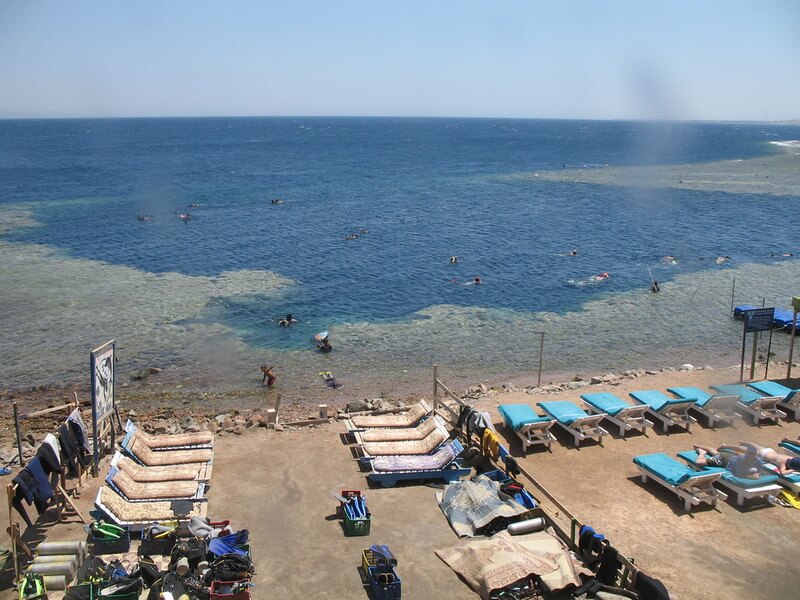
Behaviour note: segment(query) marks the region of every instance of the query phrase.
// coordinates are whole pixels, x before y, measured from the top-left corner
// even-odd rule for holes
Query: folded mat
[[[145,443],[153,449],[164,448],[172,448],[181,446],[212,445],[214,437],[211,432],[204,432],[173,434],[153,435],[148,433],[137,427],[130,432],[135,436],[141,438]]]
[[[653,411],[660,412],[665,407],[672,404],[677,404],[684,403],[689,400],[696,400],[696,398],[673,398],[668,396],[659,390],[641,390],[628,393],[630,396],[643,404],[648,404]]]
[[[173,502],[167,501],[139,502],[128,502],[118,494],[111,487],[102,487],[98,493],[98,508],[110,513],[109,516],[118,522],[142,522],[147,523],[151,522],[172,521],[176,519],[187,519],[194,516],[202,516],[205,511],[204,502],[190,502],[191,510],[187,513],[176,514],[173,508]]]
[[[580,419],[589,415],[579,407],[571,402],[563,401],[554,401],[552,402],[539,402],[538,405],[547,412],[560,423],[567,425],[572,424],[575,420]]]
[[[435,550],[436,555],[460,576],[485,600],[494,592],[530,576],[538,576],[546,592],[554,592],[568,587],[582,585],[577,573],[584,570],[573,561],[563,543],[557,538],[545,531],[512,537],[504,530],[487,539],[462,540],[453,547]]]
[[[397,414],[370,416],[359,416],[353,417],[352,421],[355,426],[363,428],[380,427],[412,427],[428,413],[422,404],[418,403],[405,413]]]
[[[418,455],[427,454],[431,452],[447,439],[447,434],[438,427],[422,440],[386,442],[376,442],[364,443],[362,446],[365,452],[371,456],[408,455]]]
[[[510,404],[498,406],[498,410],[503,417],[505,423],[514,429],[514,431],[519,431],[523,426],[535,423],[552,421],[552,418],[547,416],[539,416],[528,404]]]
[[[422,440],[431,433],[436,430],[438,419],[434,416],[424,420],[415,427],[407,428],[377,428],[364,430],[359,434],[362,442],[376,442],[405,441]]]
[[[441,470],[448,466],[457,456],[453,441],[443,446],[435,453],[431,455],[415,456],[388,456],[375,458],[372,462],[373,470],[379,472],[420,471],[434,471]]]
[[[582,394],[581,398],[596,409],[613,417],[623,410],[631,407],[632,405],[624,401],[614,394],[606,392],[601,393]]]
[[[197,494],[199,483],[192,481],[179,481],[143,483],[134,481],[127,475],[113,466],[108,477],[111,483],[119,489],[126,498],[133,500],[153,500],[183,498],[191,498]]]
[[[178,466],[174,466],[148,467],[140,465],[131,459],[125,456],[121,456],[118,460],[116,465],[118,470],[126,474],[134,481],[145,483],[150,482],[175,481],[189,481],[198,480],[200,469],[205,466],[205,463],[197,463],[196,466],[191,464]]]
[[[203,462],[210,462],[213,457],[213,450],[207,449],[154,451],[140,439],[133,439],[129,447],[133,454],[144,464],[148,466],[155,466],[172,465]]]

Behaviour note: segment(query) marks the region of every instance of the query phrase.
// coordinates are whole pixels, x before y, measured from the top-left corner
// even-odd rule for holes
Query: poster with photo
[[[114,342],[113,340],[94,350],[91,354],[91,370],[93,417],[97,423],[101,423],[113,413],[114,405]]]

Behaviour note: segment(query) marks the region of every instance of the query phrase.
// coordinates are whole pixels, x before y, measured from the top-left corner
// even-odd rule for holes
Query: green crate
[[[371,515],[369,515],[365,518],[351,519],[345,514],[344,519],[344,528],[345,536],[351,537],[354,536],[364,536],[369,535],[371,523]]]

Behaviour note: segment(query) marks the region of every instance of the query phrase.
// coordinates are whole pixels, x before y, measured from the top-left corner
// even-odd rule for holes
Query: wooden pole
[[[787,379],[791,379],[791,373],[793,357],[793,351],[796,334],[796,326],[798,315],[798,309],[795,307],[793,310],[793,318],[791,334],[790,341],[788,362],[787,369]]]
[[[537,387],[541,387],[541,380],[543,361],[543,354],[545,333],[543,330],[540,334],[539,362],[538,369]]]
[[[14,493],[13,484],[9,483],[6,487],[7,491],[8,510],[9,518],[9,527],[8,532],[11,538],[12,559],[14,564],[14,568],[15,578],[14,583],[16,584],[19,579],[19,560],[17,543],[16,538],[16,532],[17,530],[13,518],[13,503]]]
[[[15,424],[17,446],[18,448],[20,469],[25,466],[23,455],[23,450],[21,444],[21,434],[18,413],[17,401],[13,401],[13,412]]]
[[[433,372],[432,397],[433,407],[434,411],[438,410],[438,388],[437,390],[438,382],[438,367],[435,363],[432,368]]]
[[[746,325],[743,329],[743,333],[742,346],[740,368],[740,377],[739,381],[742,382],[743,380],[744,364],[745,356],[746,340],[747,330],[746,332]]]
[[[755,366],[757,350],[757,345],[760,331],[753,332],[753,340],[751,353],[750,380],[754,379],[755,371]]]

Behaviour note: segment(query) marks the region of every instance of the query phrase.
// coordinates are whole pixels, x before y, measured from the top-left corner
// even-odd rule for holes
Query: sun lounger
[[[193,463],[211,463],[213,456],[213,451],[209,449],[186,450],[154,451],[140,439],[135,438],[131,440],[123,440],[121,447],[130,457],[146,466],[156,466],[177,465]]]
[[[727,500],[727,494],[714,488],[713,484],[721,479],[723,469],[719,469],[713,472],[698,472],[684,465],[675,459],[662,453],[637,456],[633,460],[639,470],[644,484],[650,477],[683,499],[686,511],[690,511],[692,506],[696,506],[702,503],[707,503],[714,507],[718,500]]]
[[[800,421],[800,389],[793,389],[773,381],[760,381],[747,384],[748,386],[765,395],[782,398],[776,405],[777,409],[785,413],[787,417],[791,414],[794,420]]]
[[[372,416],[356,416],[344,422],[349,432],[370,428],[406,428],[415,426],[421,419],[428,415],[431,411],[430,406],[423,400],[418,401],[420,402],[404,413]]]
[[[505,424],[511,428],[521,440],[524,453],[531,446],[538,444],[545,445],[549,450],[556,437],[549,431],[554,422],[552,418],[540,416],[527,404],[498,405],[498,410],[502,416]]]
[[[567,401],[552,401],[550,402],[539,402],[538,405],[549,415],[556,420],[558,425],[573,435],[576,447],[585,439],[596,439],[601,445],[603,436],[609,433],[598,424],[606,416],[605,413],[590,415],[574,403]]]
[[[131,503],[125,500],[111,488],[106,486],[100,486],[95,501],[95,507],[107,515],[111,521],[119,525],[129,526],[133,531],[140,531],[153,524],[178,521],[189,521],[193,516],[206,517],[208,503],[204,502],[178,501],[160,501]],[[184,509],[189,509],[186,513]]]
[[[736,384],[737,385],[712,385],[711,388],[723,394],[740,396],[736,408],[751,415],[756,424],[763,420],[771,420],[778,422],[783,415],[776,407],[782,398],[775,396],[765,396],[756,391],[745,386]]]
[[[605,414],[605,418],[619,427],[621,436],[624,437],[625,433],[632,430],[638,430],[645,434],[646,429],[653,426],[653,422],[646,419],[645,415],[651,407],[641,404],[633,405],[628,403],[611,393],[605,393],[582,394],[581,397],[587,405],[588,412],[595,414]]]
[[[134,481],[126,474],[120,471],[115,467],[111,467],[105,479],[107,485],[111,487],[121,496],[130,502],[137,502],[159,500],[187,500],[204,501],[205,484],[192,481],[176,481],[143,483]]]
[[[214,436],[211,432],[202,432],[175,434],[151,435],[139,428],[130,420],[127,420],[125,427],[126,434],[133,434],[139,436],[151,449],[159,451],[162,450],[212,448]]]
[[[111,466],[116,468],[125,473],[134,481],[143,483],[169,481],[191,481],[206,482],[210,481],[211,465],[207,463],[193,463],[176,466],[162,466],[146,467],[117,451],[111,461]]]
[[[426,418],[414,427],[408,428],[373,428],[355,431],[351,432],[357,444],[362,444],[370,442],[382,442],[422,440],[426,437],[438,427],[443,427],[444,423],[441,417],[434,415]]]
[[[790,455],[800,457],[800,440],[795,442],[789,441],[783,441],[779,442],[779,446],[787,451]]]
[[[443,425],[437,424],[436,428],[424,438],[422,440],[404,441],[376,442],[370,442],[362,444],[357,448],[361,456],[365,458],[373,456],[406,455],[422,455],[431,453],[449,438],[449,433]]]
[[[373,458],[369,460],[371,470],[367,475],[369,480],[378,482],[384,487],[393,487],[397,481],[406,480],[437,480],[442,479],[449,483],[457,481],[462,477],[467,476],[471,473],[471,469],[464,466],[457,457],[464,449],[462,444],[457,439],[451,441],[444,445],[434,454],[425,456],[390,456]]]
[[[641,404],[648,405],[650,415],[662,422],[663,431],[667,432],[670,426],[684,427],[688,432],[692,423],[697,421],[687,412],[694,404],[694,400],[671,398],[659,390],[642,390],[629,393],[629,396]]]
[[[778,476],[766,474],[756,479],[751,479],[736,477],[728,470],[724,469],[717,483],[733,492],[737,495],[737,505],[742,506],[745,500],[755,498],[765,499],[770,495],[780,492],[782,488],[778,483]],[[699,472],[720,472],[719,468],[696,464],[698,453],[693,451],[678,452],[678,456]]]
[[[740,417],[735,410],[739,397],[737,394],[729,395],[710,394],[696,387],[689,386],[685,387],[671,387],[667,390],[681,400],[692,400],[695,402],[690,408],[705,416],[708,420],[708,426],[713,428],[716,421],[720,421],[732,424]]]

